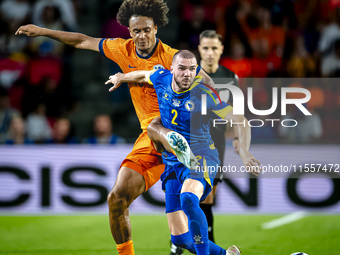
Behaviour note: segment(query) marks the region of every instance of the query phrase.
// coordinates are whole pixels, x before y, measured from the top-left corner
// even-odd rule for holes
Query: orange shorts
[[[133,149],[127,156],[122,163],[120,167],[124,166],[134,170],[144,176],[146,187],[145,192],[156,183],[159,179],[164,170],[165,165],[162,162],[162,156],[155,149],[152,142],[148,136],[146,129],[140,135],[136,141],[134,145]]]

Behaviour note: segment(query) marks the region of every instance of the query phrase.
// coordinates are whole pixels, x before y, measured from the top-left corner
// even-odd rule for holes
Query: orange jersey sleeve
[[[164,44],[157,38],[155,49],[147,56],[143,56],[139,55],[132,39],[125,40],[125,39],[118,38],[116,39],[104,39],[100,42],[99,47],[100,51],[102,54],[118,64],[124,73],[140,70],[150,70],[163,68],[166,69],[170,69],[173,55],[178,51]],[[129,82],[130,93],[136,112],[137,116],[139,119],[142,129],[145,129],[154,117],[160,116],[157,96],[153,86],[146,83],[139,83]]]
[[[121,68],[123,70],[122,68],[129,58],[129,52],[132,52],[132,49],[131,49],[134,45],[132,40],[127,40],[120,38],[114,38],[112,39],[102,39],[99,45],[99,49],[102,55],[110,59],[118,64]]]

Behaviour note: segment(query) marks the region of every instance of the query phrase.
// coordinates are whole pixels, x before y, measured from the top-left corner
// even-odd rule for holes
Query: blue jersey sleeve
[[[148,80],[148,83],[154,86],[155,89],[159,88],[159,86],[164,85],[170,82],[168,81],[172,79],[169,79],[169,75],[171,75],[170,71],[165,69],[160,69],[152,72],[151,72],[147,80]]]
[[[212,114],[209,114],[214,118],[218,117],[222,119],[226,119],[224,118],[231,112],[233,108],[228,104],[226,102],[222,101],[219,100],[216,95],[212,94],[208,95],[207,96],[207,105],[208,111]]]

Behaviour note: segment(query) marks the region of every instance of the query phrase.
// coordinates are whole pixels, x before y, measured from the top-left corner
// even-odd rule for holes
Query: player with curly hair
[[[139,70],[149,70],[162,68],[169,69],[176,50],[161,42],[156,36],[158,27],[168,24],[167,14],[169,10],[164,0],[125,0],[122,4],[117,15],[118,22],[128,28],[132,38],[127,40],[119,38],[94,38],[83,34],[52,30],[31,25],[20,26],[15,35],[40,36],[45,36],[56,40],[79,49],[85,49],[99,52],[118,64],[124,73]],[[155,149],[147,133],[147,127],[154,118],[160,116],[156,93],[153,87],[146,83],[139,83],[132,82],[128,83],[132,100],[143,131],[135,142],[132,152],[123,161],[113,188],[108,195],[109,215],[111,233],[117,245],[118,253],[124,255],[134,255],[134,250],[131,235],[131,227],[129,215],[129,206],[134,200],[158,181],[164,169],[160,155]],[[200,76],[204,77],[204,82],[211,84],[212,80],[204,71],[197,68]],[[112,87],[111,91],[117,87]]]

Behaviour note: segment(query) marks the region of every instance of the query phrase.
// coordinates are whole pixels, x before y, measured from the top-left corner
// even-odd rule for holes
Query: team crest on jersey
[[[158,64],[158,65],[153,66],[153,70],[165,69],[162,65]]]
[[[169,97],[167,93],[164,93],[163,95],[163,99],[168,100],[169,100]]]
[[[175,107],[179,107],[180,105],[180,100],[177,100],[173,99],[173,104]]]
[[[185,102],[185,109],[189,111],[193,111],[195,109],[195,105],[193,101],[189,100]]]

